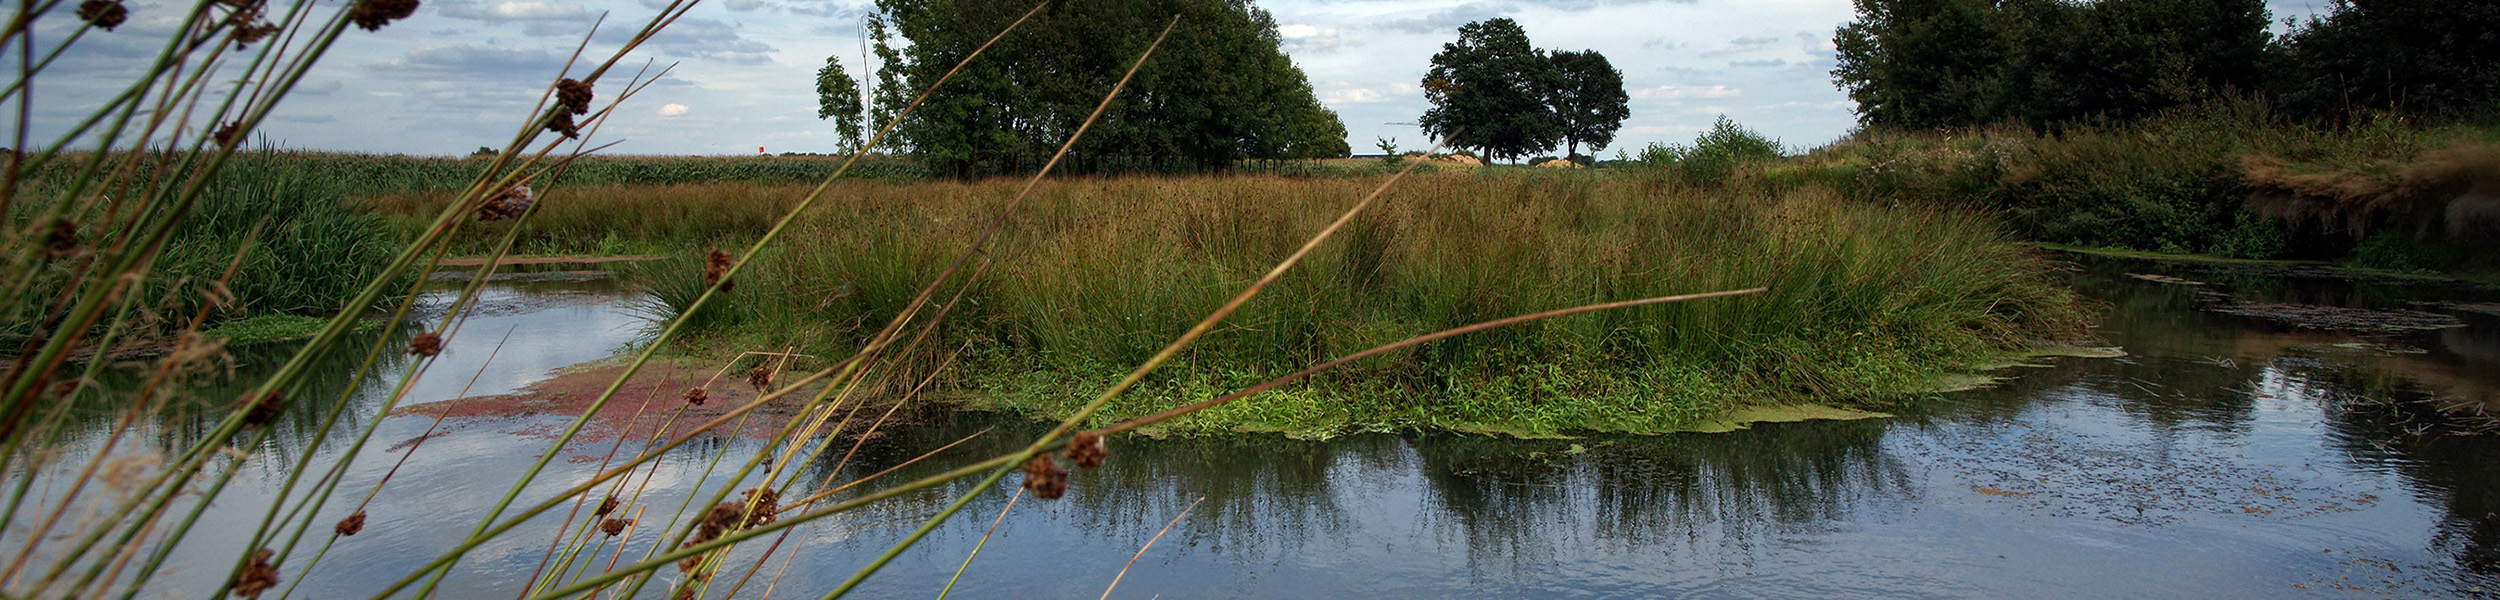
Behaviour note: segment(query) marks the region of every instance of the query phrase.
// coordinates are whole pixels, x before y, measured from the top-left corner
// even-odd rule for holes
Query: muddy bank
[[[612,399],[597,410],[576,437],[574,452],[603,451],[622,437],[629,443],[685,435],[753,401],[765,392],[748,382],[746,369],[721,369],[718,363],[655,359],[634,374]],[[564,369],[512,393],[476,396],[404,406],[390,413],[394,417],[419,416],[441,418],[443,432],[484,427],[519,435],[552,439],[560,434],[573,418],[588,410],[625,369],[624,360],[608,360]],[[763,440],[772,438],[793,419],[800,417],[801,407],[824,389],[821,384],[810,384],[771,401],[708,432],[713,435]],[[874,398],[842,404],[824,426],[825,431],[861,432],[893,406],[894,398]],[[776,378],[801,378],[808,373],[793,371],[778,374]],[[701,403],[689,402],[690,390],[703,390]],[[916,417],[908,405],[894,419]],[[847,415],[852,423],[837,428]]]

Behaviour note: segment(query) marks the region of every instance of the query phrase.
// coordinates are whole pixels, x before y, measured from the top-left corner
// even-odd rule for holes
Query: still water
[[[1256,436],[1173,440],[1117,439],[1106,467],[1077,473],[1067,498],[1018,501],[955,590],[956,597],[1095,597],[1168,519],[1204,500],[1120,579],[1117,598],[1831,597],[2058,598],[2484,597],[2500,591],[2500,436],[2469,436],[2432,418],[2430,405],[2470,411],[2500,390],[2500,321],[2488,292],[2450,286],[2076,257],[2072,284],[2109,308],[2098,334],[2130,354],[2116,359],[2060,358],[2010,370],[2000,386],[1919,400],[1893,419],[1775,424],[1726,433],[1522,441],[1453,435],[1358,435],[1320,443]],[[342,540],[292,597],[364,597],[457,541],[541,450],[561,417],[456,416],[440,423],[422,412],[380,410],[387,386],[375,382],[351,395],[348,426],[381,420],[371,444],[315,527],[323,532],[405,455],[409,461],[368,508],[366,533]],[[406,404],[513,392],[563,366],[606,357],[644,334],[627,289],[576,282],[498,285]],[[948,499],[927,493],[800,528],[737,597],[813,597],[830,589]],[[154,589],[169,597],[202,597],[212,590],[285,476],[277,465],[311,445],[313,408],[300,407],[184,546]],[[850,481],[981,430],[989,432],[890,481],[1008,450],[1043,427],[1013,416],[962,412],[887,430],[848,465],[812,464],[810,478]],[[1013,476],[863,586],[859,598],[934,597],[1007,501]],[[510,597],[530,576],[563,516],[559,511],[471,554],[441,597]],[[731,436],[692,443],[664,459],[645,494],[654,522],[676,509],[719,453],[743,459],[761,444]],[[2320,330],[2315,320],[2222,314],[2209,308],[2288,305],[2374,309],[2359,321],[2433,321],[2439,329]],[[614,440],[578,441],[524,499],[538,499],[594,471]],[[177,444],[196,423],[162,422],[140,436],[148,444]],[[69,454],[94,453],[110,423],[99,418],[72,439]],[[719,598],[763,549],[751,543],[711,592]],[[335,463],[349,434],[332,432],[314,453],[317,469]],[[629,561],[651,542],[647,531],[627,546]],[[305,559],[279,567],[286,588]]]

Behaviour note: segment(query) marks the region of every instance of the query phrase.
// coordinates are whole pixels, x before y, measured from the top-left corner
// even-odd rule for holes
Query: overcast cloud
[[[1294,61],[1306,71],[1324,103],[1342,117],[1357,152],[1372,152],[1376,138],[1392,138],[1406,150],[1430,145],[1413,123],[1427,105],[1418,84],[1432,56],[1464,23],[1494,17],[1515,18],[1542,49],[1602,51],[1624,74],[1633,112],[1606,155],[1656,142],[1687,142],[1721,114],[1802,149],[1842,137],[1854,124],[1852,105],[1832,82],[1832,31],[1853,16],[1850,0],[1264,0]],[[654,13],[654,0],[426,0],[417,16],[374,33],[353,30],[258,134],[291,148],[437,155],[461,153],[505,141],[592,23],[607,15],[590,53],[603,56]],[[816,119],[813,74],[830,55],[856,77],[862,73],[859,22],[869,5],[863,1],[716,0],[706,2],[631,57],[622,74],[675,65],[664,79],[627,103],[599,134],[604,141],[624,141],[609,152],[640,154],[729,154],[833,150],[839,143],[830,123]],[[175,15],[168,0],[128,0],[134,19],[117,32],[90,34],[37,85],[37,135],[58,135],[90,106],[115,92],[155,50]],[[2276,1],[2276,17],[2309,15],[2311,3]],[[602,101],[624,87],[617,76],[601,84]],[[68,18],[38,29],[57,40]]]

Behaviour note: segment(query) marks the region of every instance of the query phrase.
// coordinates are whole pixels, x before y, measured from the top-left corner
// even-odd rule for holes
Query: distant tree
[[[2282,105],[2298,114],[2337,119],[2354,110],[2396,110],[2425,115],[2460,116],[2500,101],[2500,4],[2485,0],[2335,0],[2326,15],[2298,25],[2283,40]]]
[[[1093,0],[1056,4],[968,65],[898,128],[901,143],[931,168],[965,177],[1037,169],[1076,128],[1176,12],[1180,18],[1175,30],[1059,167],[1067,172],[1170,171],[1217,171],[1242,160],[1332,157],[1350,154],[1342,122],[1319,102],[1305,75],[1283,52],[1272,16],[1244,0]],[[881,64],[876,115],[894,114],[986,40],[1032,6],[1022,0],[880,0],[870,26]]]
[[[834,119],[844,149],[857,150],[862,144],[862,105],[857,83],[848,76],[836,58],[828,57],[825,64],[817,73],[816,90],[819,96],[819,119]]]
[[[2261,0],[1856,0],[1859,17],[1835,32],[1838,65],[1831,74],[1857,103],[1861,120],[1869,125],[1921,128],[1981,125],[2011,118],[2040,126],[2099,119],[2132,119],[2239,91],[2254,92],[2267,81],[2268,15]]]
[[[1868,124],[1917,128],[1975,124],[2001,118],[2007,94],[2008,62],[2019,42],[2002,36],[2008,29],[1990,0],[1856,0],[1859,18],[1840,27],[1834,39],[1838,63],[1832,75],[1858,105],[1860,120]]]
[[[1557,75],[1558,85],[1549,91],[1547,104],[1560,121],[1567,156],[1577,156],[1576,148],[1581,144],[1588,144],[1593,152],[1601,150],[1612,142],[1615,134],[1629,114],[1628,95],[1623,86],[1622,76],[1603,55],[1593,50],[1575,52],[1559,51],[1551,53],[1550,60]]]
[[[1549,150],[1564,138],[1563,121],[1546,105],[1548,91],[1558,87],[1556,69],[1545,53],[1533,47],[1523,29],[1509,18],[1497,18],[1461,26],[1458,40],[1449,43],[1431,59],[1432,66],[1421,84],[1432,106],[1418,121],[1427,134],[1448,139],[1451,146],[1478,149],[1488,158],[1517,158]]]

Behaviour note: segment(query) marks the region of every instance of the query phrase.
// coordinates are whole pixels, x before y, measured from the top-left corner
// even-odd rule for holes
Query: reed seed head
[[[1107,446],[1103,438],[1090,432],[1078,432],[1072,438],[1067,453],[1068,458],[1079,467],[1091,469],[1101,466],[1107,457]]]
[[[757,389],[759,393],[769,390],[775,377],[775,372],[770,368],[768,363],[760,362],[748,372],[747,377],[748,382]]]
[[[772,489],[763,487],[746,490],[745,495],[753,505],[752,512],[745,518],[745,527],[753,527],[771,523],[775,520],[778,510],[778,492]]]
[[[559,109],[550,118],[545,127],[547,131],[560,134],[567,139],[575,139],[579,137],[579,126],[573,119],[574,115]]]
[[[708,539],[716,538],[724,532],[740,528],[744,521],[744,506],[737,502],[723,502],[709,509],[698,525],[703,538]]]
[[[1068,473],[1060,468],[1048,455],[1034,456],[1021,466],[1025,478],[1022,486],[1037,498],[1046,499],[1055,499],[1061,497],[1068,488]]]
[[[727,277],[732,264],[733,258],[727,251],[715,248],[709,251],[707,256],[704,279],[707,286],[717,285],[723,293],[734,289],[735,282]]]
[[[244,407],[245,413],[243,423],[248,426],[265,426],[272,422],[280,415],[283,404],[283,395],[277,391],[272,391],[255,399],[247,400]]]
[[[44,246],[44,256],[49,259],[65,258],[77,254],[80,242],[77,224],[66,218],[56,218],[45,237]]]
[[[367,519],[367,513],[361,510],[343,519],[334,527],[334,531],[340,536],[353,536],[362,531]]]
[[[240,121],[225,124],[214,130],[211,137],[218,144],[224,146],[232,146],[242,138],[245,132],[241,128]]]
[[[241,3],[230,1],[226,4],[234,6],[234,10],[228,14],[226,23],[229,28],[229,37],[237,49],[242,49],[250,44],[258,42],[279,31],[280,26],[264,21],[261,9],[253,3]]]
[[[245,598],[257,598],[262,593],[279,582],[276,570],[269,562],[274,556],[274,552],[265,548],[253,553],[250,564],[231,582],[231,590],[235,596]]]
[[[689,389],[683,396],[687,403],[694,406],[701,406],[708,400],[708,394],[707,390],[698,387]]]
[[[610,537],[614,537],[621,534],[622,532],[633,524],[633,520],[624,518],[608,518],[600,522],[599,529],[606,535]]]
[[[85,0],[80,6],[77,14],[80,19],[95,26],[110,31],[127,21],[128,9],[116,0]]]
[[[586,114],[594,97],[592,84],[569,78],[559,80],[556,86],[556,104],[570,114],[577,115]]]
[[[516,184],[481,203],[477,211],[480,222],[510,219],[518,219],[525,215],[534,203],[534,192],[525,184]]]
[[[436,356],[442,349],[442,339],[439,334],[432,332],[423,332],[413,338],[407,351],[411,355],[426,357]]]
[[[619,507],[620,503],[619,498],[612,494],[605,497],[595,511],[596,515],[604,517],[612,513]]]
[[[349,19],[357,26],[368,31],[377,31],[391,22],[411,16],[420,4],[419,0],[359,0],[350,12]]]

